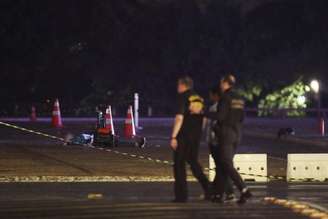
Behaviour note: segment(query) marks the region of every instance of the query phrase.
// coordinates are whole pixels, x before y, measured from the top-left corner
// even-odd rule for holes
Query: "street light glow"
[[[311,89],[316,93],[318,93],[320,88],[320,84],[319,84],[318,80],[312,80],[310,84]]]

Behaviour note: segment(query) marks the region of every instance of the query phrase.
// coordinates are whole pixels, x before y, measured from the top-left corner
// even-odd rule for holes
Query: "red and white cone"
[[[106,113],[104,117],[105,127],[105,128],[109,130],[109,133],[112,133],[110,134],[115,135],[115,132],[113,122],[112,111],[111,106],[108,106],[107,110],[106,108]]]
[[[136,132],[134,122],[133,111],[132,106],[129,106],[127,113],[127,117],[125,121],[124,133],[124,137],[127,138],[134,138],[132,137],[136,136]]]
[[[63,127],[61,115],[59,101],[57,98],[54,103],[54,106],[52,114],[52,126],[56,128],[60,128]]]
[[[36,108],[33,106],[32,105],[31,110],[30,121],[33,122],[37,121]]]

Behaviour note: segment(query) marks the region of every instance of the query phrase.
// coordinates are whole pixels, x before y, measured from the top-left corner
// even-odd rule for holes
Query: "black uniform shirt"
[[[218,118],[217,118],[220,125],[221,126],[229,126],[234,128],[238,128],[242,125],[244,118],[244,113],[245,103],[243,99],[234,90],[230,89],[223,94],[218,106]]]
[[[178,95],[177,111],[176,114],[180,114],[184,116],[184,118],[182,126],[178,134],[179,139],[180,137],[184,138],[186,137],[199,138],[201,137],[203,117],[204,101],[202,97],[198,95],[195,91],[191,90],[190,90]]]
[[[208,112],[206,113],[206,117],[211,118],[209,119],[217,120],[216,128],[215,129],[217,134],[219,134],[220,130],[225,127],[229,127],[234,129],[236,131],[240,132],[244,118],[244,109],[245,105],[244,100],[233,90],[231,89],[227,91],[221,96],[221,100],[219,102],[217,112]]]

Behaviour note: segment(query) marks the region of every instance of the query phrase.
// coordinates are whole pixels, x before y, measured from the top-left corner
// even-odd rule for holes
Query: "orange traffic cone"
[[[33,106],[32,105],[31,110],[30,121],[33,122],[37,121],[36,110],[37,109]]]
[[[63,126],[61,116],[60,110],[59,101],[57,98],[54,103],[54,106],[52,114],[52,126],[56,128],[61,128]]]
[[[136,132],[134,122],[133,111],[132,106],[129,106],[127,113],[127,117],[125,121],[124,134],[125,138],[133,138],[136,134]]]
[[[106,112],[104,116],[105,124],[105,128],[109,130],[112,135],[115,135],[115,132],[113,122],[112,111],[111,106],[107,106],[109,107],[106,110]]]

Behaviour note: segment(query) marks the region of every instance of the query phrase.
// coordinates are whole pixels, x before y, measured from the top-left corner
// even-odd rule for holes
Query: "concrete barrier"
[[[234,165],[238,172],[241,173],[242,178],[246,181],[265,182],[269,181],[268,180],[267,175],[268,174],[267,169],[267,154],[237,154],[234,158]],[[209,178],[212,182],[213,181],[215,176],[215,164],[213,159],[210,155],[209,162]]]
[[[328,154],[319,153],[317,154],[288,154],[287,173],[287,181],[291,182],[304,181],[324,181],[328,180]]]

